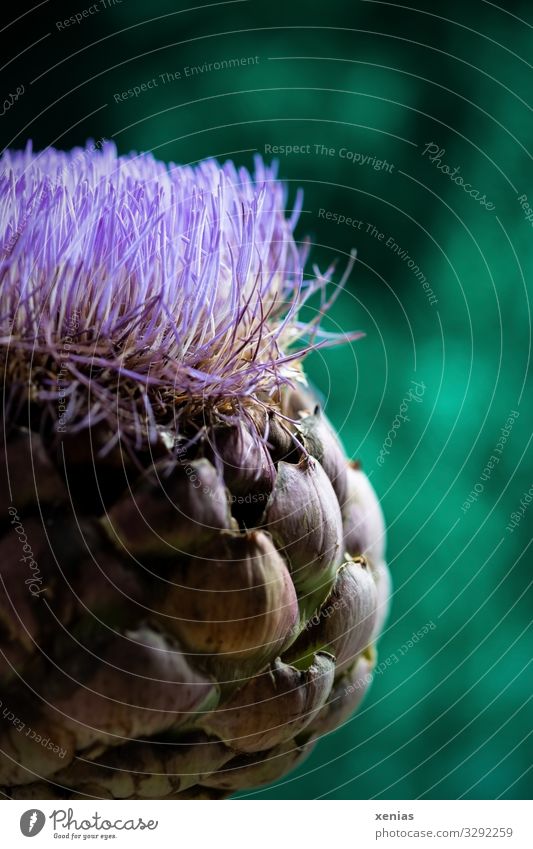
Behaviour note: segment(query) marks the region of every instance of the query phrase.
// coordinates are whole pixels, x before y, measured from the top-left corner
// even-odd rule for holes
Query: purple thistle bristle
[[[299,310],[316,291],[325,293],[332,271],[306,280],[303,271],[308,246],[298,247],[293,234],[301,204],[300,195],[290,218],[285,217],[286,187],[276,179],[276,165],[268,166],[257,156],[254,175],[232,163],[207,160],[194,167],[160,163],[150,154],[118,156],[114,144],[107,142],[101,146],[62,152],[51,148],[35,154],[29,144],[24,151],[5,151],[0,160],[0,346],[8,383],[25,385],[31,399],[50,405],[61,396],[71,428],[77,428],[130,411],[137,428],[140,420],[154,428],[160,411],[187,402],[208,403],[227,399],[268,398],[300,374],[298,362],[307,351],[339,340],[320,331],[318,318],[330,305],[324,294],[316,319],[305,323],[298,319]]]

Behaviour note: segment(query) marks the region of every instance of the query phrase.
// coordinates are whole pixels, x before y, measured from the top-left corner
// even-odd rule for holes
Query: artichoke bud
[[[286,642],[293,629],[298,616],[298,608],[295,590],[284,560],[276,550],[269,536],[260,530],[240,535],[222,534],[202,558],[194,558],[171,574],[159,605],[159,616],[164,628],[176,634],[191,651],[205,654],[205,664],[217,666],[218,659],[224,658],[226,665],[236,667],[244,660],[250,660],[253,668],[269,662]]]
[[[275,542],[277,547],[288,560],[292,578],[299,595],[306,595],[324,587],[324,596],[329,590],[328,580],[334,576],[343,554],[342,541],[342,523],[338,503],[330,481],[320,464],[310,456],[303,456],[297,465],[281,461],[278,465],[278,473],[274,490],[267,506],[265,525]]]
[[[129,552],[133,557],[174,558],[179,552],[190,553],[197,550],[221,530],[235,528],[235,522],[231,516],[227,493],[222,480],[211,463],[203,458],[173,468],[170,474],[164,465],[158,464],[145,473],[134,487],[119,500],[102,520],[108,535],[118,547]]]
[[[1,154],[0,205],[5,250],[1,259],[0,359],[4,367],[3,449],[0,463],[0,647],[0,752],[0,790],[5,797],[70,799],[221,798],[229,792],[276,780],[310,752],[316,722],[333,717],[332,687],[351,674],[356,660],[375,633],[377,600],[390,592],[383,561],[383,521],[369,480],[344,460],[341,445],[307,385],[302,362],[308,352],[360,334],[323,334],[320,322],[347,281],[355,255],[339,282],[333,282],[333,266],[305,275],[306,247],[294,235],[302,198],[286,210],[287,189],[257,156],[254,171],[209,159],[193,167],[159,162],[150,154],[119,156],[112,142],[84,150],[5,151]],[[37,739],[18,732],[15,711]],[[309,297],[320,301],[318,314],[311,316]],[[350,558],[367,553],[370,568]]]
[[[372,568],[382,561],[384,557],[386,535],[384,519],[380,504],[375,492],[367,476],[356,464],[351,463],[347,471],[348,487],[346,500],[342,506],[345,550],[353,557],[361,555],[367,558]]]
[[[0,655],[0,667],[6,667],[1,671],[10,678],[13,673],[10,668],[12,662],[17,669],[34,650],[43,630],[43,621],[38,615],[39,596],[45,592],[47,583],[43,574],[42,555],[47,549],[45,534],[40,522],[31,518],[20,525],[22,537],[18,535],[15,529],[0,540],[1,579],[0,584],[0,630],[7,638],[3,648],[6,658]],[[29,558],[26,562],[20,559],[25,557]],[[28,555],[24,551],[25,546],[28,550]]]
[[[311,722],[325,703],[333,685],[335,670],[334,658],[325,653],[316,653],[307,669],[301,670],[285,664],[278,657],[268,669],[251,679],[226,702],[203,720],[202,725],[208,732],[220,738],[230,747],[238,752],[252,752],[270,749],[295,736]]]
[[[61,715],[63,724],[74,734],[78,749],[85,749],[99,741],[113,747],[135,737],[160,733],[168,728],[185,723],[199,711],[212,709],[219,697],[218,687],[204,675],[192,669],[184,656],[174,644],[157,632],[144,627],[138,631],[107,637],[106,643],[93,645],[91,652],[85,651],[75,644],[66,645],[59,663],[45,678],[42,698],[48,706],[45,711],[53,717]]]
[[[369,645],[374,630],[377,614],[377,590],[371,571],[362,557],[357,561],[348,561],[339,568],[332,591],[317,614],[313,617],[283,658],[285,662],[300,663],[320,648],[332,653],[336,659],[338,672],[351,665],[357,655]]]
[[[371,650],[361,654],[341,678],[337,680],[324,706],[315,719],[306,729],[306,733],[316,738],[335,730],[348,720],[362,700],[372,681],[372,673],[375,663],[375,654]]]
[[[319,405],[315,405],[314,413],[301,419],[298,423],[298,430],[302,433],[304,445],[309,454],[319,462],[329,478],[341,507],[345,503],[347,496],[347,472],[348,466],[345,453],[331,425]]]

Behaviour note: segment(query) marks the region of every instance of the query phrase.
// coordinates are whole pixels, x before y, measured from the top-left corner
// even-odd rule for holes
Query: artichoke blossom
[[[354,257],[336,288],[331,282],[333,268],[304,275],[309,246],[294,239],[302,195],[287,213],[287,188],[258,156],[252,173],[229,162],[203,161],[193,167],[164,164],[149,154],[123,156],[108,142],[99,149],[5,151],[0,162],[0,357],[3,373],[0,558],[0,718],[0,788],[8,798],[215,799],[277,779],[305,757],[320,737],[347,721],[368,687],[391,590],[385,558],[385,529],[379,501],[361,467],[349,461],[332,426],[306,383],[301,361],[309,351],[348,339],[323,331],[321,320],[346,282]],[[320,302],[311,319],[306,306]]]

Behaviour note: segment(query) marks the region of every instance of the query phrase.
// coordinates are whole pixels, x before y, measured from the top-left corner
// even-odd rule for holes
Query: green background
[[[31,136],[39,149],[49,144],[67,147],[104,136],[115,140],[120,150],[152,150],[161,158],[184,163],[215,155],[249,165],[254,151],[265,153],[265,145],[310,145],[310,152],[280,157],[280,175],[289,181],[291,200],[298,185],[306,191],[298,238],[309,235],[314,244],[310,258],[323,268],[338,256],[337,281],[353,246],[358,250],[356,266],[330,317],[329,327],[366,332],[363,340],[310,358],[307,367],[350,454],[361,459],[379,493],[388,524],[388,556],[395,586],[391,615],[379,648],[380,660],[391,659],[353,720],[321,741],[307,762],[286,780],[246,796],[254,798],[527,798],[531,759],[530,658],[530,532],[533,508],[527,509],[513,533],[505,528],[531,485],[531,384],[527,382],[531,329],[527,286],[531,275],[533,231],[517,198],[528,193],[532,206],[531,115],[533,19],[530,3],[447,2],[417,3],[417,11],[391,2],[233,2],[188,11],[185,3],[124,0],[63,31],[54,24],[63,17],[60,4],[45,5],[3,32],[5,56],[43,39],[2,71],[5,93],[24,83],[26,95],[2,118],[2,143],[20,147]],[[446,151],[440,158],[496,207],[488,211],[422,154],[429,142]],[[376,459],[413,380],[426,385],[421,402],[412,402],[381,467]],[[184,77],[184,67],[226,59],[259,56],[257,64]],[[481,478],[511,411],[519,412],[497,463],[486,481]],[[432,304],[412,268],[385,244],[389,236],[418,265],[438,300]],[[394,168],[380,171],[340,157],[341,148],[390,162]],[[116,94],[156,77],[159,85],[135,98],[116,103]],[[319,217],[320,209],[362,220],[360,230]],[[436,626],[403,655],[397,654],[412,634],[431,622]],[[461,509],[473,488],[482,483],[484,489],[466,512]],[[183,78],[163,85],[158,75],[178,70]],[[80,0],[65,7],[65,17],[89,5]],[[334,155],[315,155],[315,144],[334,149]],[[380,241],[368,225],[385,234]]]

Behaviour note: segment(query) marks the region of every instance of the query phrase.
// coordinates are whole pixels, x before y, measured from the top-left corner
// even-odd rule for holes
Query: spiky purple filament
[[[245,169],[207,159],[195,167],[166,165],[149,154],[119,156],[113,143],[105,143],[101,150],[77,149],[67,153],[51,149],[35,154],[30,144],[23,152],[5,152],[0,159],[0,347],[5,359],[38,364],[46,357],[47,371],[34,380],[37,397],[45,401],[58,397],[58,371],[65,377],[61,397],[71,398],[71,420],[81,423],[80,398],[90,390],[92,399],[85,412],[105,419],[111,383],[115,397],[122,382],[139,389],[148,418],[152,417],[151,389],[179,401],[194,399],[244,398],[261,393],[270,396],[297,373],[295,363],[308,348],[331,343],[330,337],[320,338],[319,322],[299,322],[298,311],[314,292],[325,291],[331,272],[305,281],[303,271],[307,249],[297,247],[293,233],[299,213],[300,196],[290,219],[285,218],[286,187],[276,180],[276,166],[267,166],[257,156],[253,178]]]

